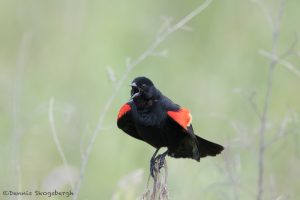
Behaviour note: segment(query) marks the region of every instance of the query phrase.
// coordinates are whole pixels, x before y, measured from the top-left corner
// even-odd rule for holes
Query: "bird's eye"
[[[140,86],[144,89],[148,87],[147,86],[146,84],[142,84],[142,86]]]

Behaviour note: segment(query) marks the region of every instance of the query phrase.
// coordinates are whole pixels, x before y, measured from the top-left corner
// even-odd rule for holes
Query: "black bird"
[[[154,164],[158,159],[159,165],[159,169],[163,166],[166,155],[176,158],[191,158],[200,162],[200,158],[208,156],[215,156],[220,153],[224,148],[220,145],[209,141],[195,135],[191,122],[192,122],[192,117],[188,109],[181,107],[173,102],[156,88],[151,80],[145,77],[136,77],[131,84],[131,97],[129,101],[122,106],[118,114],[117,121],[117,126],[129,135],[135,138],[146,142],[157,149],[150,160],[150,172],[153,177],[154,175]],[[155,156],[161,147],[167,147],[167,151],[161,155]]]

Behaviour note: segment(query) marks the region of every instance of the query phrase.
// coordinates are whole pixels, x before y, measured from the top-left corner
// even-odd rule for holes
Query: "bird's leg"
[[[168,150],[162,154],[158,155],[155,159],[156,160],[158,160],[159,164],[158,162],[159,166],[158,164],[158,170],[160,173],[160,169],[164,166],[165,162],[165,158],[168,153]]]
[[[155,168],[156,158],[155,158],[160,148],[157,148],[152,157],[151,156],[150,165],[150,173],[153,178],[154,176],[154,172]]]

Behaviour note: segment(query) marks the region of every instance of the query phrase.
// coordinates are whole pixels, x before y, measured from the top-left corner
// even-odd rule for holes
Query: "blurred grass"
[[[40,189],[45,177],[56,167],[62,163],[52,138],[48,117],[49,98],[54,97],[56,102],[54,110],[57,131],[69,163],[74,166],[79,166],[81,161],[79,145],[83,134],[88,138],[94,128],[102,108],[114,88],[106,75],[106,66],[111,66],[118,79],[125,70],[125,59],[129,57],[134,58],[147,48],[154,38],[161,24],[160,16],[172,16],[176,21],[194,9],[200,3],[195,1],[190,2],[165,0],[161,1],[88,1],[84,0],[44,1],[31,0],[23,1],[6,1],[0,0],[0,113],[1,117],[0,136],[0,189],[16,189],[17,183],[12,164],[12,140],[13,136],[12,101],[17,74],[16,65],[22,37],[27,33],[33,34],[27,52],[27,61],[21,74],[18,95],[18,107],[17,126],[21,133],[19,144],[22,185],[24,190],[32,188]],[[181,105],[190,108],[193,114],[194,128],[201,136],[225,144],[234,144],[228,147],[228,162],[233,165],[235,156],[240,156],[240,170],[234,173],[239,179],[235,186],[228,184],[228,178],[223,169],[225,165],[225,156],[203,159],[200,164],[190,160],[175,160],[168,157],[169,175],[169,191],[172,199],[234,199],[234,189],[241,199],[254,199],[256,190],[257,168],[257,138],[258,120],[242,93],[249,94],[254,90],[257,94],[255,99],[260,109],[262,105],[266,83],[268,60],[258,54],[258,49],[271,49],[271,31],[261,11],[252,1],[215,1],[208,9],[188,24],[192,31],[180,31],[170,37],[159,49],[169,51],[168,58],[150,57],[133,71],[127,79],[128,84],[135,76],[142,75],[150,77],[162,92]],[[97,138],[88,166],[79,199],[110,199],[117,188],[117,183],[122,177],[136,169],[141,168],[145,170],[144,179],[146,179],[149,166],[149,159],[154,149],[125,135],[116,127],[115,120],[119,108],[129,97],[129,89],[126,84],[121,90],[105,120],[105,129]],[[266,164],[266,196],[271,198],[270,177],[274,177],[275,183],[274,195],[289,195],[290,199],[295,199],[300,196],[299,189],[300,183],[296,178],[298,174],[299,156],[296,152],[295,136],[288,136],[274,144],[267,151]],[[299,78],[281,66],[275,70],[274,85],[269,116],[271,124],[266,137],[271,139],[288,110],[293,110],[298,116],[300,111]],[[288,0],[283,18],[279,49],[282,53],[288,48],[294,39],[294,33],[300,33],[300,27],[297,23],[300,16],[298,10],[300,2],[295,0]],[[239,135],[233,127],[232,122],[239,125],[245,135]],[[289,60],[299,67],[299,56],[290,56]],[[277,1],[265,1],[272,10],[277,8]],[[240,88],[241,93],[233,93],[234,88]],[[241,144],[244,138],[249,146]],[[299,133],[299,123],[295,123],[296,127]],[[137,195],[143,194],[141,189]]]

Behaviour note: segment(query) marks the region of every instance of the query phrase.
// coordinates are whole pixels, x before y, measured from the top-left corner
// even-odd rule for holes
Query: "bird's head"
[[[156,89],[152,81],[149,79],[145,77],[138,77],[134,79],[130,85],[132,87],[131,92],[131,99],[133,100],[137,98],[142,98],[140,99],[148,100],[152,98],[157,94]]]

